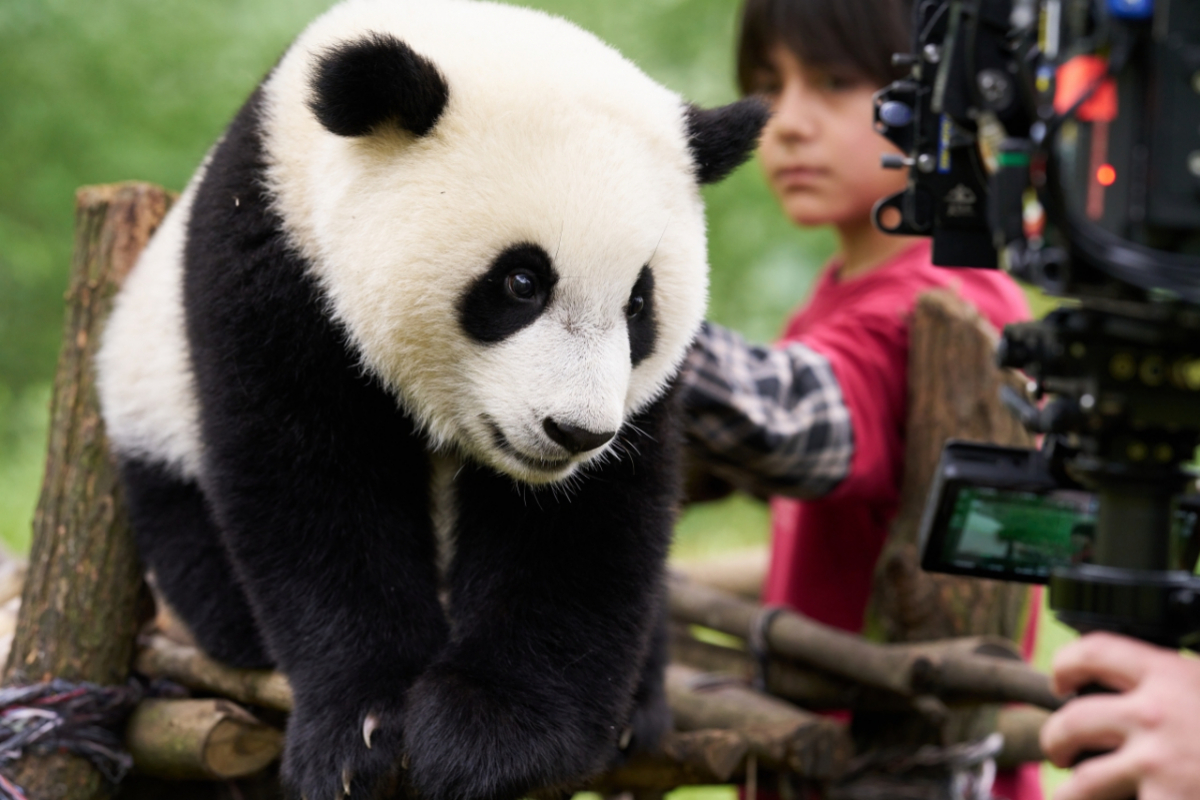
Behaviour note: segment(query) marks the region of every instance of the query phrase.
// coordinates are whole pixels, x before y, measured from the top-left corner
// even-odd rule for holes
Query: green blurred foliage
[[[60,334],[62,301],[71,251],[74,189],[87,184],[140,178],[179,190],[250,91],[303,26],[330,4],[329,0],[215,0],[205,3],[152,0],[3,0],[0,4],[0,538],[19,551],[27,546],[29,519],[35,499],[46,432],[46,406]],[[781,215],[752,163],[721,185],[708,189],[712,273],[711,317],[763,341],[775,335],[786,313],[801,300],[834,241],[828,232],[798,232]],[[537,0],[529,4],[566,17],[612,43],[655,78],[697,103],[712,105],[733,100],[732,51],[738,3],[728,0]],[[705,524],[690,523],[691,536],[704,538]],[[751,510],[746,520],[761,530],[761,513]],[[728,513],[713,524],[725,530]]]

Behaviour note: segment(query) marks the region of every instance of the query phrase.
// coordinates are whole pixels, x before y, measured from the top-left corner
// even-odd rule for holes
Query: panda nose
[[[556,423],[552,418],[548,417],[543,420],[543,427],[548,436],[571,453],[575,454],[599,447],[613,438],[616,432],[594,432],[574,425]]]

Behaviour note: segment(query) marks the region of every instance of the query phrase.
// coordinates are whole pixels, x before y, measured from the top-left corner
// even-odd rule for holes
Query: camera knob
[[[903,127],[908,125],[912,122],[914,114],[912,108],[906,104],[898,101],[886,101],[879,107],[879,119],[890,127]]]
[[[881,154],[880,163],[882,168],[896,170],[902,169],[910,167],[914,164],[914,159],[893,153]]]

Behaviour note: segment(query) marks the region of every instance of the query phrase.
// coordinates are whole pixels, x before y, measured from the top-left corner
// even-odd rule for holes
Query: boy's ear
[[[748,97],[728,105],[708,110],[689,105],[685,113],[688,138],[698,180],[702,184],[717,183],[748,159],[757,145],[763,128],[770,116],[770,110],[765,100],[758,97]]]
[[[434,64],[391,35],[373,33],[333,46],[320,55],[311,78],[312,95],[308,105],[325,128],[340,136],[357,137],[369,134],[382,123],[389,122],[418,136],[424,136],[433,128],[448,103],[448,89],[445,79]]]

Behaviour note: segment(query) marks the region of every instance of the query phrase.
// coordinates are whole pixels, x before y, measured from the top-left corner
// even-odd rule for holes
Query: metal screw
[[[1157,386],[1162,383],[1165,377],[1165,364],[1162,358],[1158,356],[1150,356],[1142,361],[1139,372],[1142,382],[1149,386]]]
[[[1120,353],[1113,356],[1110,362],[1110,374],[1118,380],[1129,380],[1137,373],[1137,366],[1135,358],[1131,355],[1127,353]]]
[[[918,170],[924,173],[932,173],[936,166],[936,158],[933,154],[927,153],[921,153],[916,160]]]
[[[932,44],[927,44],[923,49],[923,55],[926,61],[933,64],[939,63],[941,56],[941,49],[938,45]]]
[[[978,75],[977,82],[984,101],[991,107],[996,108],[1007,105],[1006,101],[1010,90],[1010,81],[1005,74],[993,68],[982,72]]]

